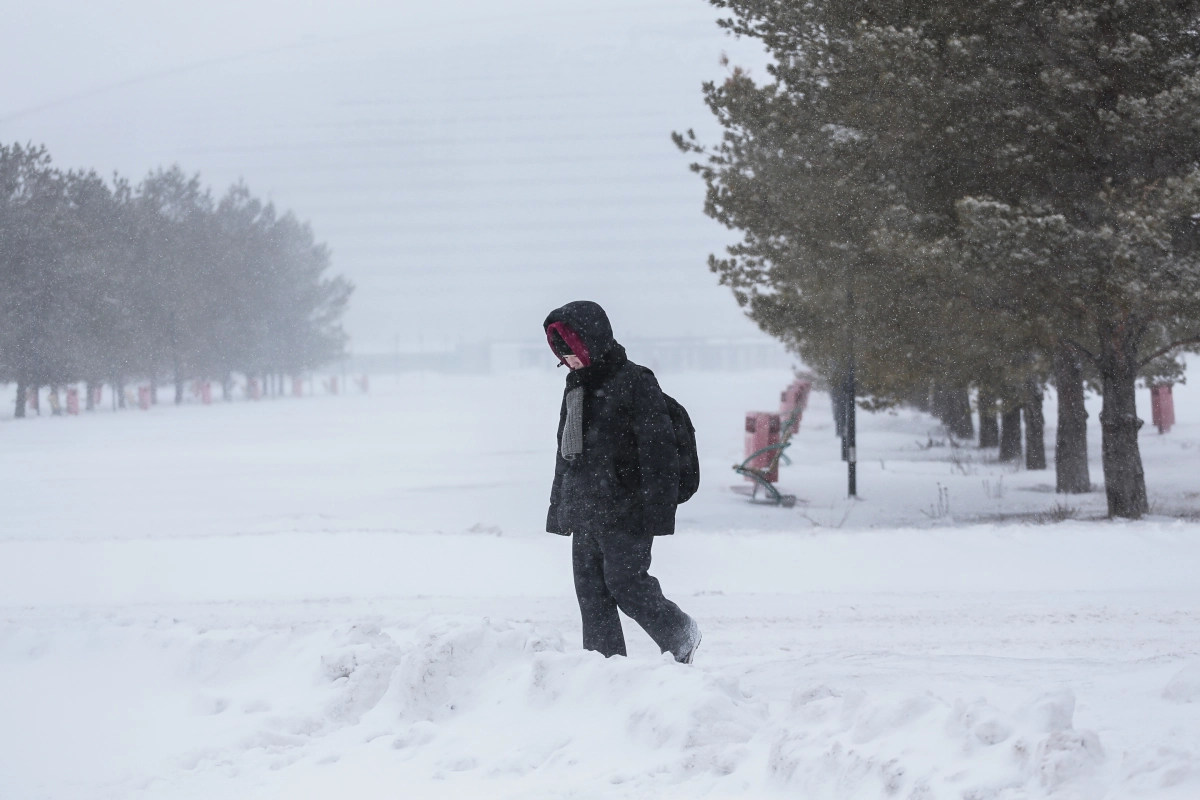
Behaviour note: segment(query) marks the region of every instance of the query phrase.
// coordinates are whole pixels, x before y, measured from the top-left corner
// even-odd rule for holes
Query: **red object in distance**
[[[799,413],[795,413],[795,419],[790,433],[794,435],[799,432],[802,415],[807,406],[808,399],[812,386],[811,381],[804,379],[797,379],[781,395],[780,416],[785,423],[798,409]]]
[[[779,443],[781,434],[781,420],[779,414],[767,412],[747,412],[745,419],[745,456],[748,460],[755,452]],[[757,456],[745,465],[761,471],[771,470],[764,475],[770,483],[778,482],[778,462],[773,451],[768,451]],[[745,480],[753,482],[754,478],[747,475]]]
[[[1160,384],[1151,387],[1152,422],[1161,434],[1169,433],[1175,422],[1175,418],[1172,388],[1172,384]]]

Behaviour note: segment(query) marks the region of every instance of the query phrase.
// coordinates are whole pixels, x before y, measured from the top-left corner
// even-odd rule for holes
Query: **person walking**
[[[674,533],[680,466],[672,423],[666,401],[653,372],[628,360],[624,348],[615,340],[606,312],[595,302],[577,300],[553,311],[543,323],[548,342],[562,364],[569,367],[558,427],[558,451],[546,527],[548,532],[572,537],[572,558],[575,588],[582,618],[583,646],[607,656],[627,654],[618,608],[637,622],[661,649],[683,663],[691,663],[702,635],[696,622],[664,596],[658,580],[648,574],[653,537]]]

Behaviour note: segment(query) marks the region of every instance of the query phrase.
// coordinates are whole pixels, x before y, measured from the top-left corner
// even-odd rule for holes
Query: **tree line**
[[[742,236],[710,265],[762,329],[780,338],[835,386],[852,363],[864,408],[912,401],[938,413],[957,435],[972,435],[971,392],[980,415],[980,444],[1000,447],[1001,458],[1021,457],[1021,414],[1026,415],[1029,467],[1045,467],[1041,414],[1043,388],[1054,384],[1059,398],[1055,465],[1059,492],[1088,492],[1086,388],[1102,393],[1102,458],[1109,515],[1136,518],[1148,510],[1135,403],[1136,382],[1176,379],[1183,370],[1177,354],[1200,344],[1200,2],[1157,0],[1122,2],[957,3],[922,0],[709,0],[728,15],[718,23],[734,34],[759,40],[772,58],[764,79],[734,66],[724,82],[705,84],[703,95],[724,131],[720,142],[700,142],[691,131],[673,136],[707,186],[705,212]]]
[[[130,380],[174,381],[176,402],[182,402],[185,382],[195,379],[220,381],[228,400],[233,372],[259,376],[301,372],[339,357],[346,341],[340,322],[353,288],[345,278],[328,276],[330,253],[314,236],[309,225],[257,198],[240,182],[218,197],[178,167],[155,170],[135,185],[119,175],[107,181],[93,171],[57,169],[43,146],[0,144],[0,381],[17,383],[16,417],[24,416],[26,392],[86,381],[90,405],[94,387],[110,382],[119,398]]]

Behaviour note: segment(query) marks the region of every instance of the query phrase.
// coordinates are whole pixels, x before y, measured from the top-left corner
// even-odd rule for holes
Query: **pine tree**
[[[723,84],[705,86],[707,101],[726,131],[721,144],[710,148],[678,135],[676,144],[705,158],[694,167],[708,183],[706,212],[744,234],[744,241],[710,263],[758,322],[802,353],[835,360],[852,330],[869,347],[868,391],[885,394],[943,377],[976,382],[983,395],[1000,395],[1011,413],[1029,379],[1045,380],[1065,349],[1095,366],[1104,391],[1104,463],[1110,515],[1138,516],[1147,509],[1132,391],[1140,370],[1172,370],[1163,360],[1178,348],[1200,341],[1192,169],[1199,159],[1195,3],[1089,4],[1058,2],[1007,5],[816,0],[801,5],[777,0],[713,0],[734,15],[721,24],[738,34],[760,38],[774,57],[769,83],[759,85],[737,68]],[[853,318],[839,295],[849,290],[855,299]],[[1057,370],[1059,380],[1075,378],[1072,370]]]
[[[0,379],[18,382],[17,417],[24,414],[26,389],[85,381],[90,387],[111,379],[123,406],[121,391],[127,379],[173,376],[176,402],[182,402],[185,380],[217,377],[226,388],[232,371],[275,375],[314,368],[339,356],[346,340],[340,323],[353,288],[344,278],[327,276],[331,256],[307,226],[290,213],[280,215],[238,185],[216,204],[199,180],[176,167],[153,172],[136,187],[118,176],[108,183],[92,172],[55,170],[44,147],[0,146]]]
[[[66,248],[68,237],[64,176],[51,166],[50,157],[44,148],[15,145],[0,148],[0,284],[0,360],[4,378],[17,382],[16,417],[24,416],[26,391],[63,380],[68,367],[57,328],[66,309]]]

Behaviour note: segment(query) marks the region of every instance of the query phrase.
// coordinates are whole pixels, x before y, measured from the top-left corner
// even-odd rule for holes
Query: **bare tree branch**
[[[1092,364],[1098,367],[1100,363],[1099,358],[1081,345],[1070,339],[1064,338],[1059,340],[1061,342],[1089,360]]]
[[[1145,366],[1154,360],[1164,355],[1177,348],[1191,344],[1200,344],[1200,334],[1178,340],[1167,346],[1161,348],[1139,362],[1139,368]]]

